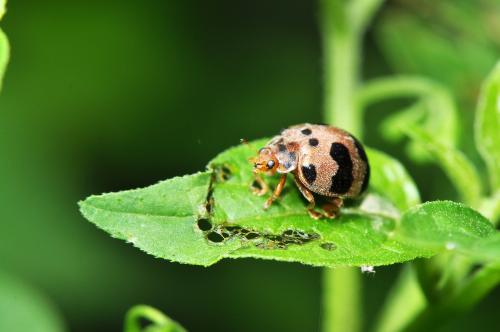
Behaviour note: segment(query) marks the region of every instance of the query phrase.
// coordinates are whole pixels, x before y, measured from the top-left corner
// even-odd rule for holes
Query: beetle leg
[[[309,203],[308,207],[307,208],[308,213],[312,218],[317,220],[324,216],[320,213],[314,210],[315,204],[315,200],[313,195],[312,192],[307,189],[300,181],[296,175],[294,178],[297,186],[302,194]]]
[[[340,197],[332,197],[331,201],[330,202],[323,205],[322,208],[325,212],[325,216],[331,219],[335,218],[339,215],[340,209],[343,205],[343,199]]]
[[[273,193],[271,197],[267,200],[266,201],[264,205],[264,209],[268,209],[271,205],[280,195],[285,185],[286,181],[286,173],[284,174],[282,174],[280,180]]]
[[[261,196],[267,193],[269,189],[268,185],[267,184],[258,173],[254,173],[255,178],[254,183],[255,181],[260,188],[258,188],[252,184],[251,189],[254,194],[258,196]]]

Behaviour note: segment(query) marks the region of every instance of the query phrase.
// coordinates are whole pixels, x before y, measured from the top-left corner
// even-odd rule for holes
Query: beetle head
[[[275,173],[279,165],[279,162],[274,152],[268,147],[263,147],[265,148],[260,149],[257,157],[251,159],[250,161],[254,163],[254,167],[253,172],[256,173],[265,173],[271,175]]]

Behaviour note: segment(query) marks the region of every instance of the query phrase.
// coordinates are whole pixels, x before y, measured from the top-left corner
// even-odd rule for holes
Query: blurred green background
[[[136,303],[152,304],[193,331],[317,331],[320,323],[320,269],[300,265],[251,260],[225,261],[209,268],[186,266],[155,259],[97,229],[79,214],[76,202],[90,194],[142,187],[166,178],[202,170],[213,155],[239,142],[240,138],[252,139],[272,135],[288,125],[304,122],[322,122],[322,59],[315,1],[271,1],[236,2],[227,0],[207,1],[24,1],[10,1],[2,26],[11,43],[12,53],[0,101],[0,270],[30,285],[57,309],[70,331],[120,331],[125,311]],[[395,73],[417,74],[431,77],[449,87],[457,99],[462,120],[461,147],[479,163],[472,141],[472,122],[479,85],[500,55],[500,6],[497,1],[387,1],[366,36],[363,62],[365,78]],[[437,166],[414,164],[405,156],[403,146],[383,141],[378,128],[382,119],[407,101],[403,100],[378,106],[366,114],[366,143],[399,157],[415,176],[424,200],[457,197]],[[373,318],[401,266],[378,268],[376,274],[364,276],[365,318]],[[492,314],[500,304],[499,288],[468,315],[459,318],[445,331],[489,330],[497,319]]]

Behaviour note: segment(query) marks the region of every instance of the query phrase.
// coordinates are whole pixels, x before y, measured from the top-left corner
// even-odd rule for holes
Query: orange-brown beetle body
[[[316,220],[324,215],[314,210],[315,202],[313,193],[328,198],[329,203],[324,205],[325,216],[333,218],[337,215],[343,202],[343,198],[355,198],[364,192],[369,182],[370,170],[367,157],[362,145],[354,136],[343,130],[332,126],[308,124],[295,125],[284,130],[259,151],[259,155],[254,160],[254,172],[261,189],[255,190],[256,194],[263,195],[269,189],[260,177],[259,173],[270,175],[277,173],[283,174],[280,181],[272,196],[266,201],[265,208],[269,207],[275,199],[279,197],[286,180],[286,174],[292,173],[299,190],[310,203],[308,208],[309,214]]]

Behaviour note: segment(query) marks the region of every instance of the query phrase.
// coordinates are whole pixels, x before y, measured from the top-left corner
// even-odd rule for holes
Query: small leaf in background
[[[1,91],[3,81],[3,77],[6,69],[9,58],[10,49],[8,40],[6,36],[2,30],[0,28],[0,89]]]
[[[49,332],[58,332],[66,330],[61,317],[50,301],[36,290],[11,276],[0,271],[0,331],[26,331]]]
[[[251,164],[247,161],[267,140],[260,141],[232,148],[218,155],[209,165],[210,171],[168,180],[146,188],[96,196],[92,196],[79,204],[85,217],[115,237],[126,240],[150,254],[177,262],[207,266],[225,257],[250,257],[299,262],[310,265],[322,266],[363,265],[372,266],[396,263],[431,255],[429,251],[419,250],[390,238],[396,223],[391,213],[366,213],[358,208],[359,201],[344,209],[340,217],[334,220],[313,220],[307,214],[305,201],[290,178],[282,196],[268,211],[262,210],[266,197],[253,196],[251,189],[253,178]],[[418,193],[411,179],[399,163],[386,155],[369,149],[368,156],[371,160],[373,190],[378,192],[398,207],[405,208],[418,202]],[[272,185],[276,183],[276,179],[268,179]]]
[[[401,239],[424,249],[439,251],[452,251],[464,254],[479,260],[500,262],[500,234],[488,220],[474,210],[462,204],[449,201],[436,201],[425,203],[404,213],[396,233]]]
[[[463,100],[465,99],[472,106],[476,97],[475,93],[483,77],[497,60],[499,47],[498,38],[498,30],[494,22],[499,21],[498,0],[487,0],[479,2],[472,2],[467,0],[443,1],[422,0],[417,2],[407,1],[397,1],[394,6],[382,13],[380,21],[376,28],[377,39],[383,53],[395,70],[402,74],[418,74],[434,79],[444,84]],[[484,21],[485,16],[490,19]]]
[[[145,305],[136,305],[127,312],[125,319],[124,332],[142,332],[140,331],[149,332],[186,332],[186,330],[178,323],[174,321],[155,308]],[[144,319],[151,322],[151,323],[142,328]]]
[[[6,11],[6,8],[7,0],[0,0],[0,20],[2,19]]]
[[[481,193],[481,181],[475,167],[467,158],[463,153],[451,147],[445,145],[434,136],[424,130],[417,127],[411,127],[405,130],[413,142],[419,145],[429,153],[438,163],[443,169],[457,190],[464,201],[471,206],[478,206]]]
[[[414,101],[410,106],[396,112],[385,119],[382,123],[381,134],[387,139],[394,142],[404,138],[402,123],[407,127],[420,127],[431,133],[439,133],[440,141],[447,146],[456,147],[459,132],[458,111],[449,89],[437,82],[420,76],[407,76],[401,75],[399,76],[376,78],[363,85],[357,96],[357,103],[360,108],[365,108],[372,104],[392,100],[409,100]],[[410,156],[417,161],[430,161],[430,156],[426,151],[411,141],[407,148]]]
[[[476,115],[475,128],[475,139],[477,148],[484,159],[488,168],[492,193],[500,189],[500,61],[485,82],[482,88]]]
[[[2,30],[0,28],[0,92],[2,87],[3,78],[9,58],[10,49],[7,37],[6,36]],[[0,0],[0,21],[4,15],[6,11],[6,0]]]
[[[420,198],[418,190],[413,180],[401,163],[384,153],[370,148],[367,151],[370,163],[376,166],[372,166],[370,188],[382,195],[390,199],[397,208],[403,211],[420,203]]]

